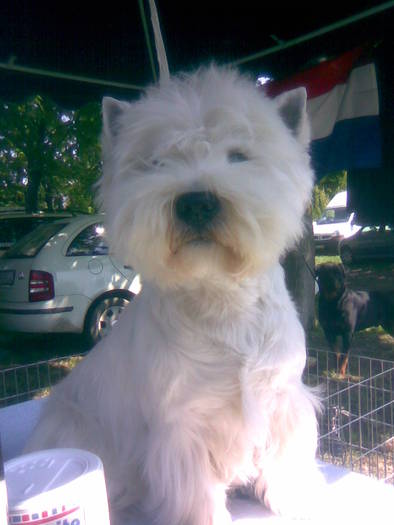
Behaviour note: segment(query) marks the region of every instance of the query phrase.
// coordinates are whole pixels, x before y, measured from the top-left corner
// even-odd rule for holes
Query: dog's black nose
[[[220,211],[220,202],[217,196],[210,192],[202,192],[190,192],[180,195],[175,202],[175,208],[176,216],[183,222],[195,230],[202,230],[210,224]]]

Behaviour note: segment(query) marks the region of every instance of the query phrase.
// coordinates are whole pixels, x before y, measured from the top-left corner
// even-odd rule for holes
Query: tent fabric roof
[[[321,28],[383,4],[386,10],[335,31],[284,50],[241,65],[242,68],[256,75],[263,73],[275,77],[289,74],[322,56],[332,56],[358,45],[367,38],[375,41],[391,39],[394,15],[394,2],[365,0],[333,1],[317,10],[304,0],[285,8],[281,5],[268,7],[260,2],[248,1],[237,4],[230,8],[225,0],[190,2],[178,2],[174,0],[156,0],[171,71],[186,70],[212,60],[224,63],[238,61],[252,54],[292,40]],[[103,10],[80,6],[74,9],[72,4],[55,9],[36,2],[16,0],[2,10],[1,51],[0,61],[53,72],[100,79],[110,82],[143,86],[152,81],[152,73],[141,19],[140,4],[144,5],[148,14],[149,10],[146,0],[138,0]],[[57,79],[0,69],[0,97],[4,99],[22,98],[36,92],[47,93],[62,105],[72,107],[109,94],[121,98],[133,98],[139,93],[121,86],[102,85]]]

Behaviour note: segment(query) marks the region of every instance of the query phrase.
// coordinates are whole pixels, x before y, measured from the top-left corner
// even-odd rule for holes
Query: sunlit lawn
[[[315,264],[316,266],[320,264],[329,263],[327,262],[334,263],[341,263],[341,260],[339,256],[332,256],[326,255],[328,256],[316,256],[315,259]]]
[[[355,332],[351,347],[351,355],[365,356],[385,360],[394,361],[394,337],[387,333],[381,326],[377,327],[372,327],[356,333]],[[317,321],[316,321],[313,329],[307,334],[308,346],[313,348],[325,350],[329,350],[328,344],[325,338],[323,331]]]

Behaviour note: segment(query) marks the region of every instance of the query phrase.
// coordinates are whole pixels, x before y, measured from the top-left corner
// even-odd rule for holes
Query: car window
[[[57,217],[44,217],[25,217],[4,219],[0,220],[0,243],[11,245],[36,228],[40,225],[48,222],[52,222],[58,219]]]
[[[350,218],[351,212],[347,210],[347,208],[342,207],[340,208],[329,208],[324,211],[321,217],[317,220],[317,224],[326,224],[343,222],[347,222]]]
[[[4,219],[0,221],[0,242],[3,243],[13,243],[15,240],[15,231],[13,225],[13,221],[9,219]]]
[[[34,229],[44,222],[43,219],[37,218],[29,218],[27,219],[20,219],[16,220],[14,225],[15,235],[15,240],[18,240],[25,235],[29,233]]]
[[[6,258],[27,258],[36,256],[43,246],[68,223],[61,222],[49,222],[51,223],[46,223],[39,226],[30,233],[23,237],[10,248],[3,256]]]
[[[363,234],[367,234],[376,233],[379,229],[379,227],[377,226],[366,226],[362,228],[361,233]]]
[[[103,225],[98,223],[89,226],[80,232],[67,249],[66,256],[83,256],[104,255],[108,255],[108,247],[105,238],[105,229]]]
[[[30,232],[34,227],[33,222],[29,219],[11,218],[13,219],[4,219],[0,221],[0,242],[7,243],[13,243],[18,240],[24,235]]]

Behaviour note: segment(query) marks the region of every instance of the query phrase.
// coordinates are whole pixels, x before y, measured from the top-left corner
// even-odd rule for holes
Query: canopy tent
[[[94,11],[81,5],[74,12],[71,7],[60,12],[33,2],[19,0],[11,3],[2,15],[0,70],[0,97],[6,100],[22,98],[38,92],[48,95],[61,105],[74,108],[80,104],[100,99],[104,94],[127,98],[138,96],[139,89],[154,80],[155,63],[147,0],[135,0],[120,9]],[[314,12],[309,2],[301,1],[295,6],[264,7],[260,2],[247,1],[230,9],[224,0],[191,2],[157,1],[171,72],[192,68],[212,60],[222,63],[232,63],[254,74],[264,74],[274,78],[287,76],[321,58],[338,55],[369,40],[383,43],[391,43],[394,18],[394,1],[353,0],[345,2],[331,2],[328,8]]]

